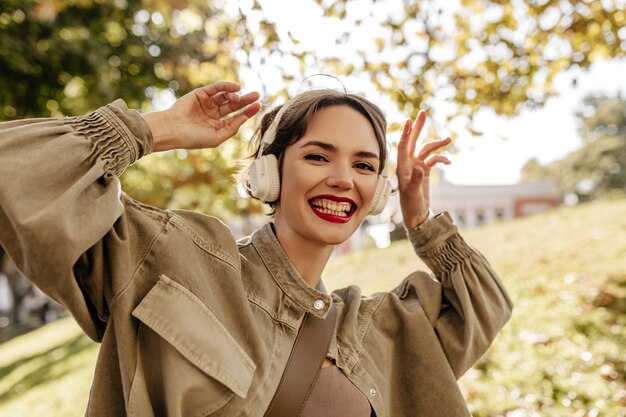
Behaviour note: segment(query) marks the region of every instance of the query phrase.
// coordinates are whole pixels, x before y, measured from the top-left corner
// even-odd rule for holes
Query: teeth
[[[341,217],[346,217],[348,214],[344,211],[338,211],[322,208],[318,208],[317,210],[322,213],[329,214]]]
[[[351,203],[347,202],[337,202],[329,200],[323,199],[317,199],[312,201],[312,203],[317,209],[319,211],[323,213],[335,215],[345,217],[351,209]]]

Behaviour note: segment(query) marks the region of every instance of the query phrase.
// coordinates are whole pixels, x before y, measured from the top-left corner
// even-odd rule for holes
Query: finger
[[[250,105],[244,109],[243,114],[244,114],[249,118],[253,117],[256,114],[260,111],[261,107],[261,103],[257,102],[255,102]]]
[[[242,124],[246,122],[249,118],[255,115],[261,108],[261,103],[255,102],[247,107],[242,111],[224,119],[223,122],[224,127],[227,133],[231,136],[238,131]]]
[[[435,155],[431,155],[427,158],[424,161],[427,166],[431,168],[438,163],[442,163],[446,165],[450,165],[452,163],[451,162],[448,158],[443,155],[439,154],[433,154]]]
[[[398,145],[398,165],[402,161],[406,161],[409,157],[409,149],[408,140],[410,129],[411,124],[411,120],[407,119],[405,122],[402,135]]]
[[[218,112],[220,117],[224,117],[237,110],[237,102],[235,101],[227,101],[218,106]]]
[[[430,172],[430,168],[422,161],[418,159],[414,159],[411,163],[410,167],[407,167],[407,169],[402,175],[398,175],[398,181],[400,190],[408,188],[409,187],[418,186],[421,182],[424,176],[428,176]]]
[[[420,171],[422,175],[420,179],[424,177],[425,176],[429,176],[430,172],[430,167],[423,161],[419,159],[415,159],[414,162],[414,171],[416,167]]]
[[[220,82],[216,82],[199,88],[198,91],[211,97],[219,93],[224,92],[236,92],[240,90],[241,86],[235,83],[226,81],[222,81]]]
[[[401,164],[400,160],[406,161],[414,156],[415,149],[417,140],[422,129],[425,123],[426,115],[425,111],[420,111],[412,127],[410,118],[405,123],[402,137],[398,147],[398,164]]]
[[[222,92],[217,93],[211,97],[210,98],[213,102],[219,106],[221,106],[228,102],[232,100],[236,100],[238,99],[238,95],[234,93],[230,92],[226,92],[222,91]]]
[[[449,145],[451,142],[451,138],[447,138],[441,139],[429,142],[423,145],[420,150],[417,157],[423,160],[427,158],[431,153],[444,147]]]
[[[429,168],[426,166],[418,165],[414,165],[411,174],[410,180],[408,184],[407,183],[408,188],[415,187],[419,187],[422,182],[424,178],[428,176],[430,172]],[[407,189],[407,187],[404,188]]]
[[[411,184],[420,184],[426,174],[425,173],[423,168],[419,166],[414,166],[411,178]]]
[[[259,100],[260,98],[260,93],[256,91],[254,91],[241,96],[240,95],[240,100],[247,105],[248,104],[252,103]]]
[[[209,100],[211,104],[222,105],[230,101],[239,101],[239,95],[235,92],[221,91],[209,97],[204,97]]]
[[[236,112],[245,107],[255,102],[260,98],[260,94],[257,92],[253,92],[247,94],[243,96],[239,96],[233,93],[227,93],[226,98],[227,96],[228,100],[219,106],[219,113],[221,117],[227,116],[231,113]]]
[[[411,129],[409,136],[409,155],[414,156],[416,144],[419,136],[425,124],[426,118],[426,111],[420,110],[414,124]]]

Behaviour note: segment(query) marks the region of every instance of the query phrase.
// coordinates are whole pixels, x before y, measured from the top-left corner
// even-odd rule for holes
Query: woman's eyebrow
[[[300,146],[300,148],[304,148],[310,146],[316,146],[329,151],[334,151],[336,150],[334,145],[327,143],[319,141],[309,141],[304,144]]]
[[[379,159],[379,155],[378,154],[366,151],[360,151],[355,153],[356,156],[363,158]]]
[[[309,141],[300,146],[300,148],[303,148],[311,146],[319,147],[325,150],[333,152],[336,151],[336,147],[333,145],[325,142],[317,141]],[[366,158],[379,159],[379,155],[375,153],[367,151],[358,151],[354,155],[362,158]]]

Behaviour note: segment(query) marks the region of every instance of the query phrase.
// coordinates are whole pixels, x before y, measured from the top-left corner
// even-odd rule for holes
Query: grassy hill
[[[558,209],[551,212],[514,221],[491,225],[463,233],[466,240],[483,252],[503,279],[515,303],[514,315],[487,354],[462,378],[461,383],[473,414],[478,417],[532,417],[537,416],[626,417],[626,200],[619,200]],[[71,319],[64,319],[0,345],[0,417],[44,415],[54,417],[83,415],[98,347],[82,335]],[[384,250],[367,250],[333,259],[324,280],[330,289],[356,283],[367,293],[391,289],[406,275],[415,269],[424,267],[406,242],[399,242]]]

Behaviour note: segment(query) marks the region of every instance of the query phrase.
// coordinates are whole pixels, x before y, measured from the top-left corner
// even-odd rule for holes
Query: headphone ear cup
[[[383,176],[379,176],[374,196],[370,205],[368,215],[376,215],[381,213],[384,209],[386,205],[392,190],[391,184],[387,177]]]
[[[278,161],[275,155],[269,154],[256,159],[250,166],[249,177],[250,192],[252,196],[264,202],[272,202],[278,199],[280,192],[280,179],[278,165]]]

